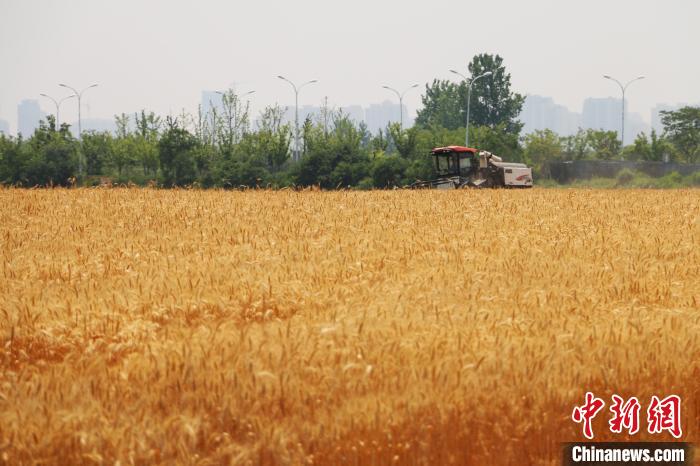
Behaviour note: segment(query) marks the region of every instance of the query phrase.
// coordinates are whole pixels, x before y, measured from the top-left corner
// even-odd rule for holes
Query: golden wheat
[[[684,440],[700,441],[700,191],[596,191],[592,190],[328,192],[240,192],[133,189],[3,190],[0,200],[0,464],[559,464],[561,442],[581,440],[580,427],[570,420],[571,410],[589,389],[604,398],[613,393],[641,398],[676,393],[682,397]],[[596,439],[621,439],[608,433],[604,414],[595,419]],[[636,439],[664,439],[639,433]]]

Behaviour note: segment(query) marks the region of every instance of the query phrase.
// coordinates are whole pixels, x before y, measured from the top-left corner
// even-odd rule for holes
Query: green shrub
[[[683,185],[688,186],[700,186],[700,171],[695,172],[688,175],[683,178]]]
[[[408,164],[406,160],[396,156],[385,156],[387,157],[377,158],[372,162],[371,175],[374,182],[374,186],[378,188],[386,188],[400,185],[405,170]]]
[[[544,178],[540,179],[536,179],[534,183],[535,187],[548,188],[554,188],[565,187],[568,185],[561,184],[559,183],[555,180],[551,178]]]
[[[372,190],[374,187],[374,182],[372,178],[370,177],[364,177],[357,185],[357,189],[362,190]]]
[[[646,174],[637,172],[635,176],[627,185],[627,187],[634,188],[655,188],[658,180],[647,175]]]
[[[571,185],[573,187],[586,187],[600,189],[608,189],[613,188],[617,186],[617,180],[614,178],[609,178],[595,177],[590,179],[578,180],[574,181]]]
[[[622,186],[627,185],[638,176],[638,173],[628,168],[624,168],[616,175],[617,185]]]
[[[683,187],[683,177],[677,172],[672,172],[658,179],[656,185],[660,188],[678,188]]]

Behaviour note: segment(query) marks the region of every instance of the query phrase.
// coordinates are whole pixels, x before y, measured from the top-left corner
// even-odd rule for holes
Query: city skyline
[[[522,134],[526,134],[535,130],[550,129],[563,136],[574,134],[579,129],[601,129],[619,132],[620,126],[621,99],[612,97],[587,97],[582,103],[580,109],[572,109],[558,103],[551,96],[527,95],[519,119],[524,124]],[[308,116],[317,121],[320,116],[322,106],[326,105],[333,110],[341,110],[356,122],[365,121],[370,132],[374,133],[391,122],[398,122],[400,115],[398,102],[393,102],[391,98],[365,105],[353,104],[343,106],[330,103],[325,97],[323,102],[317,105],[306,103],[299,106],[300,116],[302,120]],[[676,110],[686,105],[700,105],[700,103],[678,102],[680,103],[656,103],[646,116],[637,112],[627,111],[625,128],[626,134],[626,143],[630,144],[639,133],[644,132],[648,135],[652,128],[661,133],[662,129],[659,112],[663,110]],[[31,129],[30,134],[39,124],[39,119],[45,119],[46,115],[55,115],[55,108],[38,99],[23,99],[17,107],[17,122],[14,126],[0,115],[0,132],[11,135],[17,135],[22,112],[26,114],[23,129]],[[117,128],[113,117],[95,117],[90,114],[90,105],[83,105],[83,130],[113,131]],[[220,106],[220,96],[217,91],[203,90],[199,104],[205,114],[212,107]],[[404,122],[407,127],[412,126],[417,110],[403,105]],[[285,122],[294,123],[294,105],[280,105],[285,110],[283,118]],[[67,120],[64,116],[61,122],[70,124],[73,131],[77,131],[77,120]],[[255,130],[256,112],[251,112],[250,127]],[[124,112],[130,116],[142,109]],[[245,101],[250,101],[251,96],[246,96]],[[61,107],[62,116],[65,110]],[[177,116],[180,112],[172,114]]]
[[[144,108],[162,115],[179,114],[183,108],[194,113],[202,89],[226,89],[234,80],[240,90],[256,89],[253,112],[276,102],[286,106],[295,101],[291,87],[276,77],[281,74],[295,82],[317,79],[318,83],[302,90],[300,104],[319,105],[326,95],[335,106],[368,105],[392,96],[382,85],[400,89],[438,79],[454,79],[450,68],[467,74],[467,64],[476,53],[501,54],[516,93],[551,96],[558,103],[577,110],[588,96],[619,98],[619,88],[602,76],[608,74],[624,82],[642,74],[648,78],[628,88],[628,111],[646,116],[656,104],[699,101],[700,63],[689,59],[683,44],[700,43],[700,31],[691,19],[700,16],[700,3],[683,0],[662,5],[652,0],[574,3],[539,0],[524,3],[498,1],[475,4],[437,0],[428,5],[413,0],[377,2],[362,0],[353,3],[313,0],[285,3],[262,0],[254,2],[134,0],[95,2],[76,0],[66,4],[43,0],[6,0],[0,20],[0,60],[8,66],[0,92],[0,117],[11,122],[18,102],[46,93],[60,99],[66,90],[57,86],[61,82],[81,89],[97,82],[100,86],[83,96],[84,117],[103,118]],[[436,20],[470,25],[458,39],[431,31]],[[408,92],[404,102],[413,114],[420,105],[420,92]],[[66,102],[62,120],[77,121],[77,102]],[[48,112],[50,102],[42,102],[42,108]]]
[[[558,124],[546,126],[531,123],[523,120],[528,112],[528,101],[524,104],[520,117],[526,128],[531,126],[540,129],[544,127],[569,127],[571,123],[571,114],[579,112],[576,108],[585,107],[587,100],[608,100],[620,107],[620,97],[612,95],[604,96],[585,96],[578,107],[571,108],[558,102],[554,97],[537,94],[530,94],[515,90],[530,99],[546,99],[553,115],[558,115],[561,119]],[[660,110],[675,110],[688,105],[695,106],[700,105],[700,100],[685,99],[677,102],[655,102],[645,111],[631,111],[630,98],[626,96],[627,116],[639,119],[629,123],[633,126],[644,126],[658,130],[662,127],[659,115]],[[13,112],[6,111],[0,106],[0,130],[8,134],[16,134],[19,129],[19,120],[17,110],[22,103],[28,101],[36,101],[43,115],[55,115],[55,104],[39,93],[35,96],[25,96],[18,101]],[[108,121],[113,121],[115,116],[122,113],[131,114],[140,110],[153,111],[144,107],[138,109],[105,115],[95,115],[92,109],[94,100],[99,100],[99,90],[97,95],[83,97],[83,121],[95,121],[97,127],[104,127]],[[211,101],[219,102],[221,97],[216,90],[204,90],[200,92],[201,97],[194,104],[178,109],[173,109],[164,115],[180,115],[184,111],[194,115],[199,105],[206,114]],[[374,102],[340,104],[332,103],[330,107],[348,112],[348,109],[367,108],[388,103],[396,104],[395,120],[399,121],[398,100],[390,96],[386,96]],[[67,122],[77,126],[77,102],[69,99],[61,104],[61,122]],[[420,101],[417,108],[404,104],[404,117],[406,126],[411,126],[420,107]],[[245,96],[245,100],[250,103],[252,122],[263,109],[260,104],[256,105],[256,94]],[[300,102],[300,113],[303,108],[317,109],[330,101],[328,96],[324,96],[319,102]],[[279,105],[283,108],[294,109],[294,103],[283,104],[276,101],[267,105]],[[72,95],[68,92],[63,94],[53,93],[58,99]],[[425,89],[425,83],[416,93],[420,99]],[[575,130],[577,126],[589,127],[584,123],[578,122],[571,127]],[[620,127],[619,121],[616,125],[604,125],[613,129]],[[236,89],[234,83],[223,89]],[[570,131],[560,129],[559,133],[568,134]],[[357,116],[357,112],[350,111],[351,116]],[[249,91],[242,91],[241,97]],[[15,114],[14,120],[8,115]],[[621,108],[618,108],[618,119]]]

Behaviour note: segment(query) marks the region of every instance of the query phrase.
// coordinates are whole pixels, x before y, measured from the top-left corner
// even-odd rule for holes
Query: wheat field
[[[569,419],[588,390],[607,400],[612,393],[644,399],[675,393],[683,398],[683,441],[700,441],[700,190],[542,190],[330,192],[115,189],[0,190],[0,465],[365,464],[560,464],[562,442],[582,440],[581,427]],[[605,412],[594,421],[596,440],[625,440],[608,432]],[[671,436],[640,433],[633,438],[663,440]]]

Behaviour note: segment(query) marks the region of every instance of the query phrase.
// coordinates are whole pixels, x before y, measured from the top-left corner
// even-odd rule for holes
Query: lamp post
[[[619,86],[621,90],[622,94],[622,114],[621,119],[622,123],[621,132],[621,149],[624,148],[624,134],[625,128],[624,124],[625,118],[625,93],[627,88],[631,83],[645,78],[645,76],[639,76],[629,81],[624,85],[616,79],[608,75],[604,75],[603,78],[616,82]]]
[[[82,141],[82,133],[81,110],[81,102],[82,94],[89,89],[97,86],[97,84],[93,84],[87,87],[80,91],[78,91],[74,88],[65,84],[59,84],[59,86],[64,87],[73,91],[75,96],[78,100],[78,139]],[[79,176],[82,176],[83,169],[82,150],[81,148],[78,155],[78,170]]]
[[[229,120],[229,134],[232,138],[233,130],[236,126],[236,111],[237,110],[233,109],[233,116],[232,114],[233,119],[231,119],[231,115],[228,116]],[[227,93],[222,91],[214,91],[218,94],[222,96],[222,100],[225,106],[227,100]],[[241,94],[240,98],[241,97],[247,96],[255,93],[255,90],[252,90],[245,93]],[[214,131],[214,128],[211,129]]]
[[[395,93],[399,99],[400,109],[400,127],[403,128],[403,105],[402,101],[405,94],[412,89],[416,88],[420,85],[415,84],[405,89],[402,93],[392,87],[386,86],[382,86],[383,88],[391,91]]]
[[[298,161],[300,157],[299,154],[299,125],[298,102],[298,97],[299,93],[303,87],[309,84],[317,83],[319,80],[314,80],[308,81],[304,83],[298,87],[291,81],[283,76],[279,75],[278,78],[287,82],[291,85],[295,93],[295,135],[294,160]]]
[[[472,84],[479,79],[484,77],[491,76],[494,72],[488,71],[470,80],[465,76],[455,70],[451,70],[449,71],[460,76],[466,81],[468,82],[467,108],[466,121],[466,131],[465,146],[469,148],[469,132],[470,104],[470,97]]]
[[[80,91],[78,91],[74,88],[65,84],[59,84],[59,86],[64,87],[74,92],[74,96],[78,98],[78,134],[79,140],[82,136],[81,115],[81,102],[82,94],[86,91],[91,88],[97,87],[98,84],[93,84],[87,87]]]
[[[41,92],[40,96],[45,97],[51,100],[55,104],[56,110],[56,128],[60,129],[60,121],[59,117],[60,113],[60,106],[62,102],[68,99],[75,97],[75,95],[70,95],[61,99],[58,101],[52,97],[46,94],[42,93]]]

